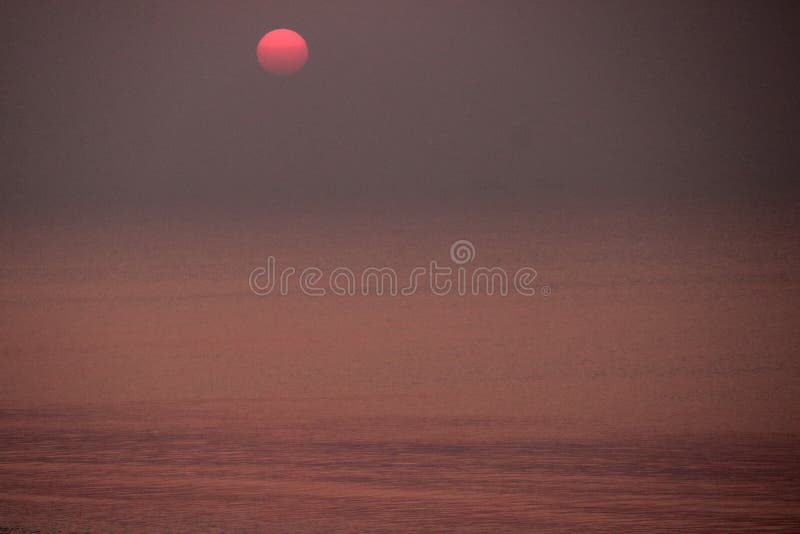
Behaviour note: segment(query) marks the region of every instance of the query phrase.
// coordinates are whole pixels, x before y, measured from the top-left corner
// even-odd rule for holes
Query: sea
[[[790,435],[704,434],[658,436],[605,433],[589,438],[565,431],[560,436],[557,423],[527,418],[322,414],[287,409],[290,400],[158,402],[97,406],[8,409],[0,410],[0,532],[545,532],[800,532],[800,440]]]

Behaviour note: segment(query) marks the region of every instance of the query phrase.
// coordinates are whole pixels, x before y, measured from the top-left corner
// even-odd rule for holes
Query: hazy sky
[[[99,212],[189,209],[192,213],[260,211],[279,205],[313,206],[340,212],[366,206],[439,208],[550,205],[573,200],[759,200],[795,196],[798,164],[798,8],[796,3],[708,2],[241,2],[76,2],[16,2],[3,4],[2,179],[0,190],[3,215],[65,212],[81,218]],[[259,69],[253,50],[264,31],[287,26],[305,35],[311,54],[304,72],[287,79],[274,79]]]

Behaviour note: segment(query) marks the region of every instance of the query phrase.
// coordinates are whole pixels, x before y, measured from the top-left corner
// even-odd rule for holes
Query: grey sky
[[[798,83],[797,6],[788,3],[490,2],[252,2],[100,3],[16,2],[3,5],[2,180],[0,187],[3,215],[161,209],[220,210],[223,214],[282,206],[315,206],[344,211],[370,205],[428,209],[467,203],[492,208],[581,199],[633,201],[660,199],[766,199],[794,197],[798,158]],[[258,69],[253,47],[265,30],[287,26],[302,33],[310,45],[310,59],[303,73],[277,80]]]

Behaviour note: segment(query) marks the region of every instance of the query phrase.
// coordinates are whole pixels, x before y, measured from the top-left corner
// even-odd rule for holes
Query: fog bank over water
[[[511,215],[477,220],[452,215],[413,221],[377,215],[366,222],[357,218],[251,219],[203,225],[194,221],[145,219],[101,227],[33,227],[2,237],[17,253],[3,259],[2,295],[4,319],[1,399],[6,406],[227,398],[291,399],[322,409],[331,399],[346,413],[508,415],[562,420],[586,430],[619,427],[641,432],[724,431],[796,431],[798,400],[796,273],[800,259],[789,215],[748,213],[647,214],[631,212]],[[455,239],[470,238],[477,254],[468,266],[535,267],[538,283],[552,288],[550,296],[435,296],[424,288],[412,296],[307,297],[299,292],[259,297],[248,290],[249,273],[273,254],[280,266],[363,269],[368,266],[388,266],[403,274],[433,259],[455,268],[447,252]]]

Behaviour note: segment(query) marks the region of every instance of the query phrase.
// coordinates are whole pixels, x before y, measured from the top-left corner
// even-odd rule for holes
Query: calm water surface
[[[1,410],[0,415],[0,532],[196,532],[201,531],[332,532],[391,532],[438,531],[479,532],[566,530],[613,531],[800,531],[800,462],[797,457],[798,440],[790,436],[607,437],[590,439],[537,431],[537,421],[499,418],[314,415],[288,415],[253,405],[207,403],[198,405],[166,404],[109,408]]]

